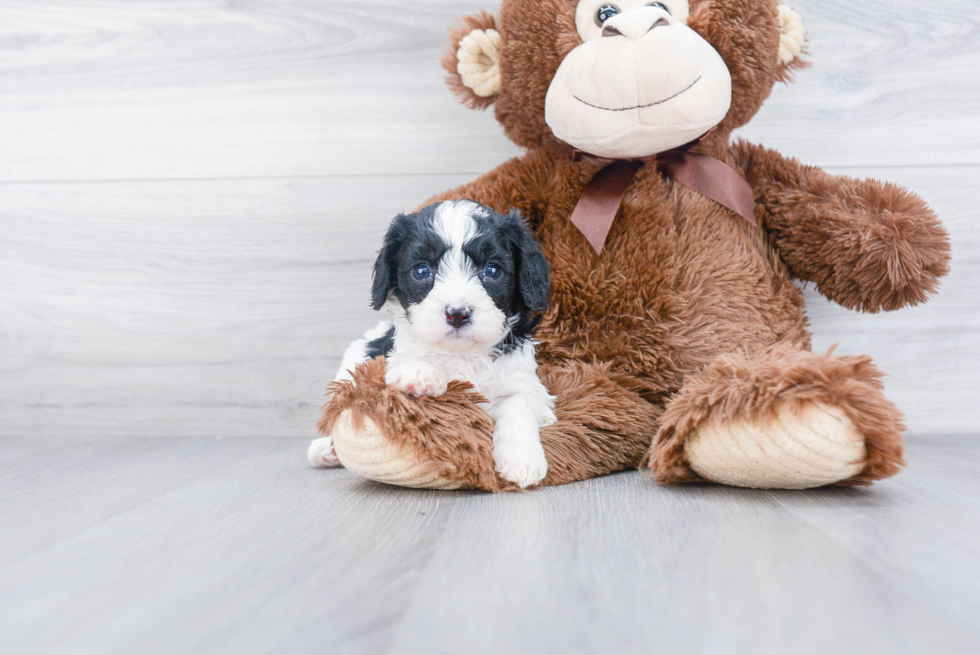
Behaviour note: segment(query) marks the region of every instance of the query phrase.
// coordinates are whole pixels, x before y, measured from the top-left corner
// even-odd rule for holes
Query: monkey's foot
[[[476,404],[486,399],[471,391],[471,384],[455,381],[450,382],[445,392],[438,397],[412,395],[385,383],[385,361],[379,358],[360,365],[355,369],[352,380],[332,383],[333,398],[324,409],[323,417],[318,426],[321,433],[331,435],[336,454],[343,466],[365,478],[398,486],[439,489],[476,489],[499,491],[510,485],[499,479],[494,469],[492,434],[494,421]]]
[[[705,479],[733,486],[756,488],[814,488],[836,483],[858,475],[865,466],[867,453],[864,437],[840,408],[820,403],[796,405],[783,404],[770,417],[754,420],[710,420],[695,429],[684,444],[684,451],[691,469]]]
[[[755,356],[736,354],[722,356],[702,372],[688,377],[680,393],[669,402],[658,433],[644,462],[662,483],[710,481],[739,487],[800,489],[834,485],[865,485],[896,474],[904,463],[901,412],[882,395],[881,374],[867,357],[833,357],[781,346]]]
[[[464,482],[445,476],[438,464],[392,442],[370,418],[363,417],[360,429],[354,427],[351,409],[340,414],[333,428],[334,447],[338,458],[347,469],[364,478],[397,486],[451,490],[464,488]]]

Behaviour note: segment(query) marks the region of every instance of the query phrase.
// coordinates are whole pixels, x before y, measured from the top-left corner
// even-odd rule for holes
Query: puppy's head
[[[492,348],[506,339],[519,340],[530,338],[539,313],[546,309],[549,295],[549,264],[517,211],[504,215],[471,201],[461,200],[434,204],[414,214],[402,214],[395,218],[388,231],[375,265],[372,302],[376,311],[390,301],[394,310],[404,321],[399,329],[408,329],[415,338],[434,349],[452,353],[468,352]]]

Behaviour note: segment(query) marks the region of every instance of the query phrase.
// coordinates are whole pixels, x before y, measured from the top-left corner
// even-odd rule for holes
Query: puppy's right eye
[[[423,280],[429,278],[431,275],[431,271],[430,267],[426,264],[419,264],[413,269],[413,274],[416,280]]]

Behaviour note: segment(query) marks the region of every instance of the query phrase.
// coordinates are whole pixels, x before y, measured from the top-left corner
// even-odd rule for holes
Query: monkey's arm
[[[524,156],[511,159],[489,172],[471,182],[439,194],[427,200],[422,206],[445,200],[469,199],[492,208],[504,214],[512,208],[518,209],[533,226],[536,218],[541,215],[546,204],[546,194],[544,190],[551,175],[546,159],[537,152],[531,152]]]
[[[819,168],[805,166],[776,152],[740,140],[730,148],[730,154],[753,188],[757,210],[770,241],[795,278],[815,283],[821,294],[847,308],[870,312],[889,311],[924,302],[937,290],[939,281],[949,270],[950,247],[948,234],[934,213],[920,197],[894,184],[831,175]]]

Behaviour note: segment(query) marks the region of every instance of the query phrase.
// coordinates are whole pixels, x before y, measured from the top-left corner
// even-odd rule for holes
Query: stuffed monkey
[[[902,414],[882,393],[881,374],[868,357],[812,354],[802,294],[792,280],[813,283],[823,295],[845,307],[871,313],[923,303],[948,271],[949,236],[923,199],[893,184],[834,176],[758,145],[729,139],[757,113],[775,85],[803,67],[804,31],[799,15],[776,0],[503,0],[499,13],[469,16],[453,32],[446,59],[450,86],[468,107],[492,109],[509,138],[528,151],[476,180],[426,201],[467,198],[505,212],[514,207],[524,214],[551,262],[552,300],[538,330],[540,376],[557,399],[558,422],[540,431],[550,470],[540,485],[561,484],[639,466],[664,484],[711,482],[752,488],[810,488],[831,485],[866,485],[895,474],[903,464]],[[516,486],[494,472],[491,420],[474,404],[481,399],[457,382],[443,396],[412,398],[384,385],[384,361],[359,366],[351,382],[336,385],[320,425],[343,465],[368,478],[407,486],[509,490]]]

